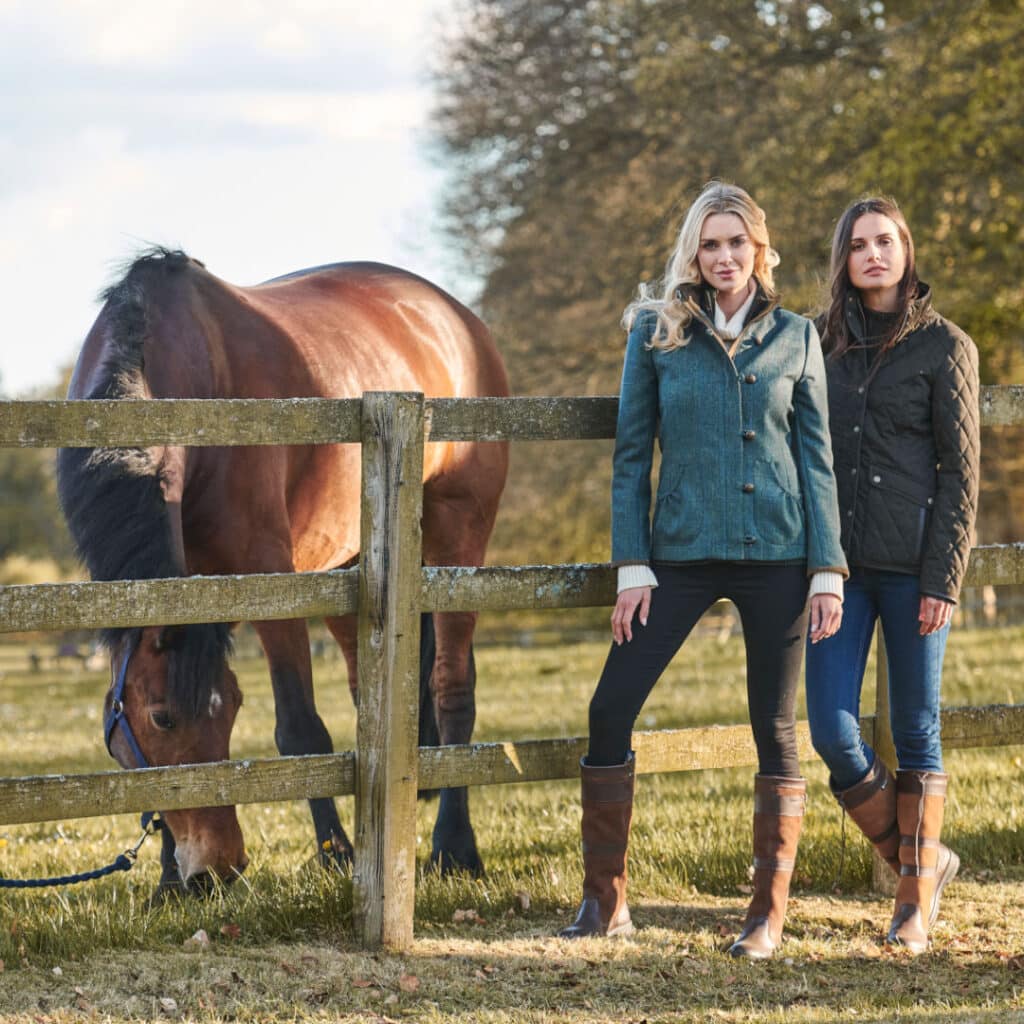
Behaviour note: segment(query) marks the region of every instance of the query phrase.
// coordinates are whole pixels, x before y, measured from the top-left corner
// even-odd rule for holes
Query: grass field
[[[951,786],[946,835],[965,867],[945,899],[932,953],[916,960],[886,951],[878,941],[891,912],[888,899],[871,894],[869,848],[849,827],[840,877],[841,819],[819,763],[806,764],[811,796],[782,957],[767,965],[736,964],[720,952],[743,916],[750,849],[751,771],[728,770],[641,777],[631,852],[631,904],[639,930],[632,940],[572,944],[550,936],[571,917],[579,896],[578,784],[570,782],[481,788],[472,794],[474,821],[488,872],[484,880],[440,879],[425,871],[417,888],[415,947],[404,955],[365,955],[352,943],[350,880],[312,867],[312,832],[305,804],[251,805],[238,809],[252,862],[242,881],[207,900],[149,909],[147,899],[159,875],[156,842],[149,842],[133,872],[72,889],[0,893],[0,1021],[25,1022],[149,1019],[220,1021],[420,1020],[428,1022],[665,1021],[1024,1021],[1024,828],[1022,747],[948,753]],[[107,673],[44,666],[31,674],[25,645],[0,646],[0,776],[103,770],[112,766],[102,746],[100,711]],[[606,651],[603,642],[479,648],[478,740],[583,734],[588,700]],[[694,636],[655,691],[638,724],[644,729],[745,721],[742,642]],[[133,816],[104,817],[0,828],[0,874],[23,877],[83,871],[109,861],[137,836]],[[1024,628],[954,633],[947,652],[946,705],[1023,701]],[[273,755],[271,689],[259,657],[236,661],[245,697],[232,748],[235,757]],[[340,750],[353,746],[355,724],[340,658],[317,661],[318,703]],[[417,842],[426,855],[436,803],[420,803]],[[342,819],[351,825],[351,801],[341,802]],[[191,939],[201,929],[210,943]]]

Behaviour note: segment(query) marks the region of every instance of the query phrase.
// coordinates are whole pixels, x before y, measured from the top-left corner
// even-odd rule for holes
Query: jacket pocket
[[[652,529],[655,542],[664,545],[685,544],[693,541],[700,535],[704,519],[704,497],[701,487],[701,477],[699,464],[692,462],[681,462],[667,466],[663,463],[660,473]]]
[[[778,546],[788,546],[798,542],[804,530],[803,506],[795,476],[787,471],[787,467],[774,459],[760,458],[754,464],[755,529],[759,539],[768,544]]]
[[[934,498],[934,490],[905,475],[892,470],[876,467],[869,467],[866,485],[865,517],[862,526],[862,552],[865,559],[875,565],[914,568],[919,566],[931,521]]]

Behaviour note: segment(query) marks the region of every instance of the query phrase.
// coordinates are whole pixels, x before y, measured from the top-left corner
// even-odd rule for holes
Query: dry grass
[[[313,838],[303,804],[255,805],[239,809],[253,863],[243,882],[211,899],[150,910],[145,901],[158,875],[156,848],[146,849],[132,874],[65,891],[0,892],[0,1020],[29,1024],[87,1020],[300,1021],[546,1022],[551,1021],[884,1021],[1024,1021],[1024,838],[1020,748],[951,753],[947,838],[965,860],[964,874],[949,890],[931,954],[917,961],[887,952],[879,943],[891,907],[868,891],[870,864],[866,843],[851,834],[838,890],[840,822],[819,764],[806,765],[812,793],[783,957],[765,965],[738,964],[720,952],[742,917],[749,850],[750,772],[721,771],[645,777],[640,781],[632,854],[631,902],[640,931],[630,941],[570,943],[551,937],[570,917],[579,893],[577,786],[570,782],[483,788],[473,796],[474,818],[489,874],[481,881],[421,876],[417,892],[417,942],[408,954],[371,956],[352,946],[350,881],[309,867]],[[0,648],[0,711],[6,726],[0,775],[107,769],[98,717],[106,674],[50,669],[31,675],[24,647]],[[583,733],[588,696],[604,655],[603,643],[532,649],[480,649],[480,739]],[[695,637],[660,684],[640,723],[646,728],[744,720],[741,644]],[[123,816],[0,828],[0,873],[23,876],[81,870],[111,859],[134,836],[134,820]],[[1019,700],[1024,629],[956,635],[950,641],[947,704]],[[272,754],[272,705],[263,663],[254,658],[239,663],[246,699],[233,748],[237,757]],[[339,662],[318,664],[318,701],[341,749],[351,744],[355,725]],[[420,804],[417,842],[428,850],[434,804]],[[186,948],[185,942],[200,928],[211,937],[207,948]],[[468,920],[454,921],[458,909],[475,911]]]

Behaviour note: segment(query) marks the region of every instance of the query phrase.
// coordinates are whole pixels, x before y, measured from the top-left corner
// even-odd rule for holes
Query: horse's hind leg
[[[476,619],[476,613],[436,613],[434,617],[437,648],[431,685],[439,734],[439,745],[470,743],[475,721],[475,667],[472,650],[472,636]],[[478,852],[469,812],[468,791],[465,787],[441,789],[438,813],[433,834],[431,860],[445,873],[454,870],[465,870],[477,875],[483,874],[483,865]]]
[[[281,755],[297,755],[331,753],[334,745],[315,707],[308,633],[304,619],[254,622],[268,660],[274,694],[276,718],[275,740]],[[323,862],[339,861],[350,862],[353,854],[352,847],[341,825],[334,801],[330,798],[317,798],[309,801],[314,824],[319,855]]]
[[[458,457],[450,471],[427,483],[424,490],[423,543],[424,562],[431,565],[482,565],[504,480],[507,451],[503,445],[457,445]],[[441,745],[470,743],[475,721],[475,668],[471,646],[477,614],[465,612],[439,612],[434,615],[436,656],[430,684]],[[442,789],[432,846],[432,860],[444,872],[458,868],[479,875],[483,869],[470,819],[467,789]]]

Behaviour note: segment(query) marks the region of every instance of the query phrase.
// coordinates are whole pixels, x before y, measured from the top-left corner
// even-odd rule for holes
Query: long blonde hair
[[[764,212],[741,187],[718,181],[712,181],[706,185],[686,213],[675,247],[667,263],[664,276],[661,280],[641,283],[635,300],[626,307],[621,321],[628,332],[640,313],[649,310],[656,314],[658,323],[648,347],[669,350],[685,346],[688,342],[685,332],[692,318],[691,312],[676,293],[680,285],[701,283],[703,279],[699,270],[698,255],[702,228],[707,216],[718,213],[735,214],[740,217],[755,247],[753,274],[769,298],[775,298],[773,270],[779,263],[779,255],[771,248]]]

